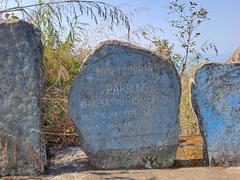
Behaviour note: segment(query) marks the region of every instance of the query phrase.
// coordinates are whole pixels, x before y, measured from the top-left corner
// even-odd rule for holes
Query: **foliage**
[[[159,54],[166,56],[167,59],[171,59],[171,57],[173,53],[173,45],[170,45],[168,40],[164,39],[162,40],[156,39],[151,42],[153,43],[155,47],[155,51]]]
[[[181,58],[181,55],[179,53],[175,53],[173,52],[174,46],[175,45],[171,45],[168,40],[164,39],[163,40],[155,39],[152,43],[154,44],[155,48],[155,52],[166,57],[166,59],[173,61],[177,68],[181,68],[178,65]]]
[[[53,49],[50,47],[45,47],[44,58],[44,65],[46,80],[46,86],[49,86],[54,85],[57,87],[63,87],[68,88],[70,84],[73,79],[74,75],[78,72],[83,59],[79,54],[77,55],[72,54],[72,53],[67,47],[66,49],[61,46],[64,46],[66,42],[65,40],[58,49]]]
[[[42,22],[42,14],[49,13],[49,18],[59,32],[66,32],[66,30],[71,30],[73,37],[78,31],[83,29],[82,25],[84,25],[80,18],[84,15],[88,16],[97,24],[100,19],[111,24],[112,26],[115,24],[125,26],[130,32],[130,26],[128,18],[122,11],[122,10],[110,4],[104,2],[98,1],[72,0],[39,0],[32,4],[22,4],[20,0],[14,0],[16,7],[7,7],[8,0],[3,0],[0,5],[4,4],[6,5],[4,8],[0,6],[0,17],[4,17],[4,15],[9,16],[9,14],[16,13],[20,16],[19,18],[34,22],[36,24],[41,28]]]
[[[203,57],[202,51],[204,53],[210,49],[213,49],[216,53],[217,55],[217,49],[215,45],[206,41],[201,47],[200,45],[200,50],[197,49],[198,47],[197,41],[201,34],[198,30],[198,28],[201,24],[207,20],[209,20],[208,15],[208,11],[204,8],[200,8],[200,7],[196,2],[192,0],[187,3],[183,3],[179,0],[175,0],[171,2],[170,1],[169,10],[170,10],[169,15],[172,20],[169,21],[172,27],[176,29],[177,31],[176,37],[184,51],[184,55],[185,56],[181,57],[180,64],[181,70],[181,74],[182,76],[184,72],[188,63],[189,63],[189,57],[193,55],[193,60],[197,61]]]
[[[160,39],[155,36],[152,37],[152,33],[156,31],[156,28],[145,28],[142,32],[142,36],[147,40],[151,42],[153,44],[154,48],[153,47],[154,52],[161,56],[164,60],[170,60],[174,62],[175,66],[179,69],[180,67],[178,66],[179,62],[181,59],[181,55],[178,53],[174,53],[174,45],[172,44],[170,44],[169,40],[165,39]]]

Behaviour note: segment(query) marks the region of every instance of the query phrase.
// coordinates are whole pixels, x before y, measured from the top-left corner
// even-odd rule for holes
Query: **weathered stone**
[[[200,127],[204,140],[204,157],[205,163],[213,166],[217,165],[230,166],[235,166],[240,165],[240,64],[219,64],[208,62],[200,65],[193,72],[191,90],[192,105],[198,117]]]
[[[240,63],[240,48],[238,48],[238,50],[237,48],[231,58],[226,62],[229,63]]]
[[[40,133],[42,116],[41,101],[40,99],[43,81],[42,58],[42,45],[39,31],[35,29],[33,25],[23,21],[7,21],[0,24],[0,175],[21,175],[34,174],[42,172],[45,160],[45,153],[42,147],[41,132]]]
[[[180,82],[177,72],[173,64],[168,61],[164,61],[158,56],[149,51],[123,42],[115,41],[108,41],[100,44],[86,60],[80,72],[75,78],[69,94],[69,107],[71,116],[77,127],[80,132],[82,147],[89,157],[93,165],[99,168],[109,169],[116,168],[146,168],[167,167],[172,165],[175,158],[179,132],[179,120]]]

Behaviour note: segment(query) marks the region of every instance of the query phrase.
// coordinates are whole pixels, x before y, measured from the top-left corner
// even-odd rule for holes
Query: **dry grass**
[[[44,124],[43,131],[45,135],[46,146],[48,150],[53,147],[60,147],[71,144],[78,144],[79,142],[78,134],[74,125],[69,115],[68,110],[68,92],[71,84],[74,77],[79,71],[79,69],[84,59],[89,52],[84,50],[79,50],[78,54],[74,53],[61,49],[56,50],[50,49],[45,49],[44,56],[45,75],[46,81],[42,100],[43,102],[43,114]]]
[[[76,135],[74,135],[76,132],[75,126],[70,118],[68,113],[67,100],[68,96],[67,95],[68,90],[61,89],[54,87],[48,89],[47,90],[46,88],[43,99],[44,115],[44,126],[43,130],[45,135],[46,141],[46,145],[47,147],[52,146],[58,146],[78,143],[78,139]]]
[[[199,134],[199,129],[198,125],[197,118],[194,112],[190,102],[191,101],[190,92],[190,84],[189,77],[187,76],[182,76],[181,82],[182,88],[182,94],[180,108],[180,121],[181,135],[185,135],[184,136],[188,135]]]

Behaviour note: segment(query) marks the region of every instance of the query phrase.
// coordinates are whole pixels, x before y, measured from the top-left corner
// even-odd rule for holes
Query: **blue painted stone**
[[[90,158],[93,165],[104,169],[121,168],[134,168],[138,167],[142,168],[165,167],[171,166],[174,162],[179,133],[179,119],[180,83],[178,75],[174,65],[170,62],[162,60],[161,58],[149,51],[129,44],[117,41],[108,41],[100,44],[86,60],[80,72],[75,78],[72,85],[69,96],[69,108],[71,116],[77,127],[81,136],[82,147]]]
[[[200,128],[204,139],[204,160],[211,165],[235,166],[240,165],[240,64],[226,64],[204,63],[197,68],[193,74],[193,81],[191,86],[192,102],[195,111],[199,119]]]

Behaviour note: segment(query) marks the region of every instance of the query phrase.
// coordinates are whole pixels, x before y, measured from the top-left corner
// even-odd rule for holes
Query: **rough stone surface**
[[[240,63],[240,48],[238,48],[238,50],[237,48],[231,58],[226,62],[229,63]]]
[[[76,76],[71,88],[69,96],[69,107],[71,116],[77,127],[80,133],[83,150],[87,153],[93,165],[99,168],[109,169],[122,168],[145,168],[168,167],[172,165],[174,161],[178,142],[179,130],[179,119],[180,83],[177,72],[173,64],[168,61],[164,61],[158,56],[149,51],[123,42],[115,41],[108,41],[100,44],[86,60],[82,68],[80,73]]]
[[[41,118],[42,114],[41,107],[41,102],[40,98],[41,94],[43,80],[42,59],[42,47],[40,35],[40,32],[33,27],[33,25],[23,21],[8,21],[0,23],[0,175],[27,175],[42,172],[45,159],[45,153],[42,147],[41,134],[40,130],[41,126]]]
[[[236,166],[240,165],[240,64],[219,64],[207,62],[202,64],[192,72],[192,83],[191,87],[192,103],[194,109],[198,117],[200,126],[204,141],[204,158],[206,163],[211,165]]]

